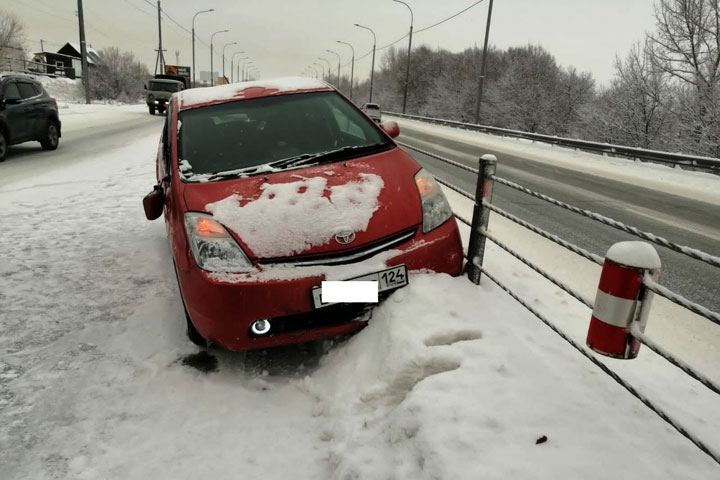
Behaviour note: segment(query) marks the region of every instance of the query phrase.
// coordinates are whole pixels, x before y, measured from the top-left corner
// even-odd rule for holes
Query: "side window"
[[[12,82],[8,84],[5,87],[3,94],[3,98],[8,98],[13,97],[18,98],[22,98],[19,90],[16,83]]]
[[[363,140],[367,140],[362,129],[339,110],[335,107],[331,107],[332,114],[336,121],[339,129],[342,133],[347,133]]]
[[[18,87],[21,95],[23,99],[27,99],[38,95],[34,87],[31,83],[23,82],[17,82]]]

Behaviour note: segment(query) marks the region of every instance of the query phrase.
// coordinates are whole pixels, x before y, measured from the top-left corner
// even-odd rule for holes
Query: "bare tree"
[[[674,78],[679,88],[679,94],[683,99],[677,112],[679,124],[682,128],[680,139],[684,150],[716,156],[720,155],[720,7],[717,0],[659,0],[655,12],[657,27],[657,32],[648,36],[649,51],[655,67]]]
[[[116,47],[110,47],[99,52],[101,63],[90,69],[92,90],[92,97],[101,100],[116,100],[124,102],[133,102],[139,100],[143,95],[143,85],[150,78],[150,74],[146,66],[136,60],[132,52],[122,52]]]
[[[21,59],[25,58],[24,43],[25,39],[24,34],[24,27],[21,21],[15,15],[0,9],[0,57],[7,57]]]
[[[675,146],[676,118],[673,111],[677,89],[672,86],[669,80],[669,74],[656,68],[648,48],[635,44],[625,59],[615,58],[615,77],[610,86],[600,94],[595,111],[591,113],[588,131],[590,135],[601,136],[601,139],[609,142],[634,146],[659,149]]]

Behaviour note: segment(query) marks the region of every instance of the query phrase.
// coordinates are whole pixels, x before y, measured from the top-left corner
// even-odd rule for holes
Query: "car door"
[[[30,82],[20,80],[16,83],[23,101],[24,111],[28,118],[28,136],[33,139],[40,138],[43,134],[46,126],[44,120],[42,92],[34,84]]]
[[[12,80],[4,85],[2,93],[4,115],[6,119],[9,133],[9,143],[16,143],[27,140],[30,135],[30,122],[25,111],[25,107],[22,97],[15,81]],[[8,104],[7,100],[12,98],[21,100],[15,104]]]

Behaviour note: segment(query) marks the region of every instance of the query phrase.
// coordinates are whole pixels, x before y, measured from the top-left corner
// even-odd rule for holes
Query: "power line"
[[[414,33],[417,34],[429,30],[446,22],[464,13],[483,2],[485,0],[478,0],[467,7],[452,15],[436,23],[418,30],[415,30]],[[376,51],[382,50],[386,49],[395,44],[408,37],[409,33],[404,35],[396,40],[388,44],[381,47],[376,48]],[[365,58],[371,54],[373,50],[371,50],[361,56],[356,58],[355,60],[358,61]],[[347,63],[342,66],[350,65]]]
[[[485,0],[479,0],[464,9],[451,16],[436,23],[430,26],[415,31],[416,34],[428,30],[448,21],[456,17],[469,10],[475,6],[483,2]]]

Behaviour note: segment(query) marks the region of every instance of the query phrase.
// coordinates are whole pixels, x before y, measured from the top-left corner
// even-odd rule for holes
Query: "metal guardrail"
[[[689,169],[708,172],[720,175],[720,159],[711,157],[699,156],[645,149],[634,147],[582,140],[528,132],[450,120],[391,112],[382,112],[388,115],[435,124],[454,127],[481,132],[489,134],[530,140],[597,153],[609,154],[615,156],[682,167]]]
[[[707,445],[651,400],[645,396],[596,357],[589,349],[582,346],[557,327],[554,323],[505,285],[483,266],[485,240],[489,240],[552,283],[560,288],[594,312],[593,302],[512,249],[488,230],[489,213],[494,212],[562,246],[596,264],[604,265],[603,258],[541,229],[536,226],[501,209],[492,203],[492,191],[496,182],[556,205],[601,223],[637,236],[716,267],[720,266],[718,259],[703,252],[674,244],[651,234],[588,210],[583,210],[556,200],[495,175],[495,166],[497,161],[493,155],[485,155],[480,159],[479,170],[404,143],[403,146],[449,164],[477,174],[477,183],[475,196],[441,179],[437,181],[474,202],[473,220],[469,221],[456,213],[456,218],[471,227],[470,243],[466,253],[469,279],[478,284],[482,273],[521,304],[589,360],[617,382],[702,451],[720,465],[720,452]],[[628,331],[630,336],[716,394],[720,395],[720,385],[658,344],[637,327],[634,320]],[[688,300],[660,285],[648,274],[640,281],[645,289],[662,296],[718,325],[720,314]],[[640,318],[646,303],[643,299],[636,314]],[[641,292],[641,299],[647,295]]]

